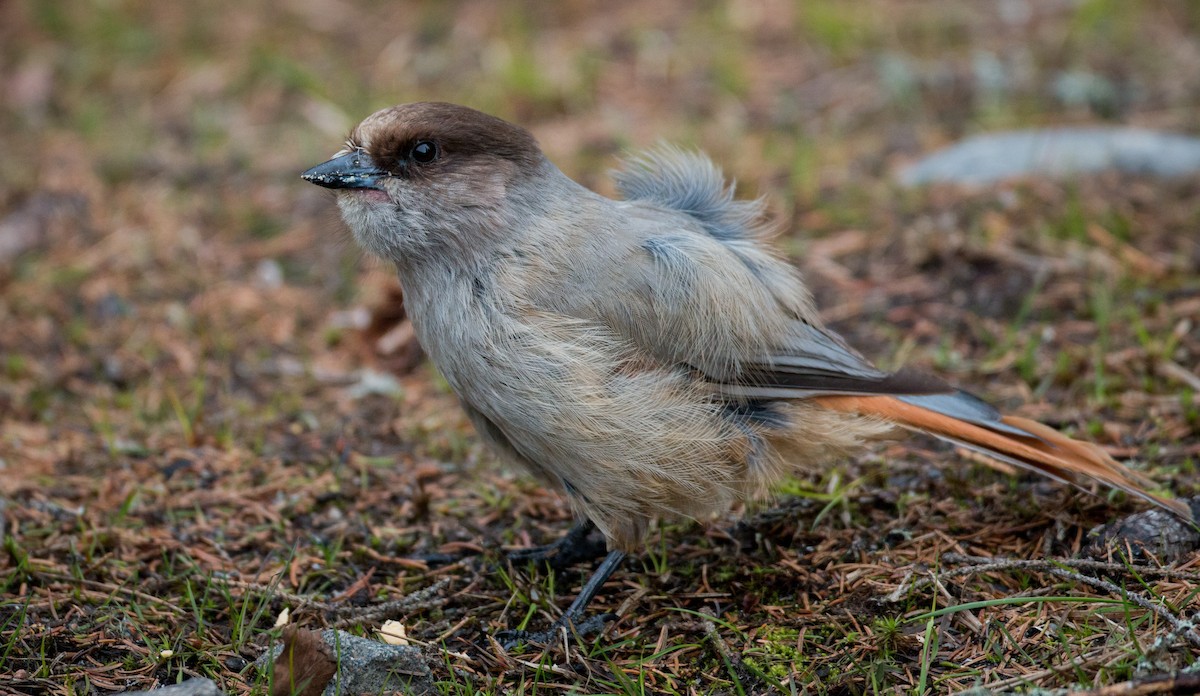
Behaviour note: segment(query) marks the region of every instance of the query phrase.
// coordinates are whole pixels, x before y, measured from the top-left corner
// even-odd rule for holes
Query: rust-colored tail
[[[954,416],[955,408],[944,408],[945,403],[915,398],[872,395],[866,396],[832,395],[812,398],[812,402],[832,410],[880,417],[908,429],[925,432],[967,448],[983,453],[997,460],[1042,474],[1056,480],[1077,485],[1083,480],[1091,479],[1144,499],[1189,521],[1193,519],[1189,506],[1180,501],[1164,498],[1147,491],[1150,481],[1120,464],[1096,445],[1071,439],[1044,425],[1024,418],[1004,416],[993,422],[972,418],[968,421]],[[922,400],[934,405],[933,409],[921,404]],[[963,399],[974,398],[961,392]]]

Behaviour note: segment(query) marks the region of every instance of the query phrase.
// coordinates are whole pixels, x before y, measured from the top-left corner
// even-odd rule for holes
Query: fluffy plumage
[[[469,109],[445,104],[407,104],[377,113],[358,125],[341,157],[354,164],[329,164],[313,181],[339,189],[338,204],[360,244],[396,264],[418,337],[483,436],[502,454],[564,491],[579,514],[595,522],[615,549],[636,549],[650,520],[665,515],[704,518],[738,501],[762,496],[780,478],[845,455],[898,427],[920,430],[1063,481],[1093,480],[1120,488],[1186,517],[1186,506],[1146,493],[1144,481],[1092,445],[1075,442],[1025,419],[1005,418],[983,402],[929,375],[881,372],[822,324],[798,272],[776,254],[760,201],[737,201],[718,168],[704,156],[662,147],[630,160],[615,177],[624,200],[608,200],[576,184],[546,160],[527,131]],[[421,164],[411,150],[419,142],[436,148],[437,159]]]

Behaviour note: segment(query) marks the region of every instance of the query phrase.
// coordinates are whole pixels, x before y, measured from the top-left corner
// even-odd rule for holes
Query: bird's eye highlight
[[[419,164],[427,164],[432,162],[437,159],[439,153],[436,144],[430,141],[419,141],[413,147],[411,151],[411,157],[413,161]]]

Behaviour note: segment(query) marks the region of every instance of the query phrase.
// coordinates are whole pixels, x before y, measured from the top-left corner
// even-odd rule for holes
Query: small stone
[[[397,397],[403,395],[403,389],[398,379],[389,374],[368,369],[364,369],[356,372],[357,382],[347,388],[347,394],[351,399],[358,400],[373,395],[377,395]]]
[[[1084,555],[1104,560],[1111,552],[1115,558],[1123,556],[1127,549],[1133,552],[1136,561],[1151,559],[1169,564],[1190,555],[1200,547],[1200,532],[1192,525],[1167,511],[1156,508],[1124,517],[1092,530],[1089,535],[1093,542],[1084,549]],[[1187,500],[1194,516],[1200,520],[1200,496]]]
[[[263,287],[269,289],[277,289],[283,285],[284,277],[283,269],[279,262],[273,259],[263,259],[258,264],[256,268],[256,277],[259,284]]]
[[[900,183],[910,186],[939,183],[979,186],[1005,180],[1028,177],[1067,177],[1113,170],[1129,174],[1168,177],[1186,176],[1200,170],[1200,138],[1136,128],[1049,128],[988,134],[972,137],[928,156],[905,168],[899,174]]]
[[[320,632],[320,638],[338,660],[337,672],[324,691],[325,696],[341,694],[374,693],[433,694],[436,690],[430,670],[418,648],[407,646],[395,646],[363,638],[338,630],[327,629]],[[274,669],[274,663],[283,646],[276,643],[254,663],[260,672],[268,672]]]

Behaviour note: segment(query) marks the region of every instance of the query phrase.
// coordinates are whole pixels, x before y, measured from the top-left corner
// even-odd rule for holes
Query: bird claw
[[[511,651],[520,646],[528,643],[546,645],[552,642],[556,629],[537,632],[512,629],[495,632],[493,637],[505,651]]]
[[[580,562],[588,561],[604,555],[607,549],[604,539],[592,539],[589,535],[593,527],[589,524],[582,524],[574,527],[565,535],[551,544],[515,550],[508,553],[507,557],[512,563],[545,562],[552,570],[561,570]]]
[[[573,624],[563,619],[558,620],[548,629],[544,631],[531,631],[511,629],[496,632],[493,637],[506,651],[510,651],[519,646],[526,644],[533,644],[547,646],[552,644],[564,635],[570,636],[574,635],[581,638],[602,631],[607,623],[617,619],[617,614],[606,612],[588,617],[577,623]]]

